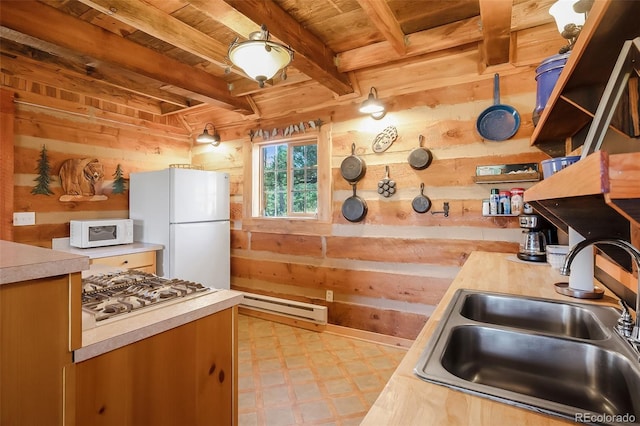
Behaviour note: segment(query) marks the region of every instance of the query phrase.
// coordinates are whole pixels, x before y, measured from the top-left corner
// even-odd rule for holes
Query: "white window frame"
[[[287,233],[303,233],[321,235],[328,235],[331,231],[332,201],[330,130],[330,123],[324,125],[314,133],[307,131],[307,133],[283,139],[263,141],[246,141],[243,148],[244,154],[243,210],[242,228],[247,231],[256,230]],[[316,216],[263,217],[261,210],[262,185],[260,147],[265,144],[292,143],[309,140],[317,136],[318,174],[318,203]]]

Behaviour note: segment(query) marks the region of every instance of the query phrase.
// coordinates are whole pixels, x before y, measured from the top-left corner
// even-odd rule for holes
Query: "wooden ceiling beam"
[[[38,2],[10,1],[3,0],[0,4],[2,8],[0,15],[0,24],[21,33],[76,51],[100,61],[111,63],[153,79],[166,82],[189,91],[204,100],[225,109],[229,109],[246,114],[253,113],[246,98],[237,98],[231,95],[225,81],[197,68],[192,67],[111,33],[105,30],[61,12],[54,8]]]
[[[387,41],[398,55],[404,55],[406,51],[405,35],[401,28],[399,23],[388,4],[386,0],[357,0],[357,2],[377,29],[381,32]]]
[[[131,96],[140,96],[175,106],[178,110],[201,103],[187,97],[171,93],[157,88],[159,83],[137,74],[129,73],[120,68],[116,69],[104,64],[97,66],[87,66],[85,62],[74,53],[67,50],[22,34],[4,27],[0,27],[0,36],[3,40],[2,45],[2,52],[11,57],[20,57],[29,61],[37,61],[45,67],[51,67],[57,70],[57,73],[69,75],[71,87],[64,87],[73,92],[77,78],[91,83],[87,89],[92,88],[105,94],[107,85],[118,91],[129,92]]]
[[[407,36],[407,49],[404,57],[412,57],[465,45],[483,40],[479,17],[475,17],[412,34]],[[388,41],[384,41],[338,54],[337,60],[339,71],[346,72],[389,63],[389,61],[403,59],[392,47]]]
[[[354,91],[347,75],[338,71],[335,62],[335,54],[317,37],[305,28],[282,9],[274,2],[266,0],[210,0],[214,1],[223,1],[259,25],[264,24],[272,34],[284,43],[289,45],[295,52],[293,66],[332,91],[339,95],[346,95]],[[226,21],[219,20],[223,24],[227,25]]]
[[[227,52],[228,46],[214,39],[166,13],[150,4],[129,0],[78,0],[82,3],[156,38],[175,46],[225,69],[230,68],[232,72],[246,77],[245,73],[230,67],[227,58]]]
[[[511,27],[513,1],[479,0],[480,12],[482,23],[483,42],[482,49],[482,57],[486,66],[491,66],[509,62],[510,57]]]

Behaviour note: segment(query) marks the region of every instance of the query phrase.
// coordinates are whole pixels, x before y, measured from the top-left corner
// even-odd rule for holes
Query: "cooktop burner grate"
[[[179,279],[170,279],[159,277],[155,275],[139,271],[126,271],[122,272],[94,275],[84,278],[82,284],[82,310],[91,315],[98,322],[145,308],[172,301],[176,302],[205,294],[210,291],[215,290],[201,284]]]

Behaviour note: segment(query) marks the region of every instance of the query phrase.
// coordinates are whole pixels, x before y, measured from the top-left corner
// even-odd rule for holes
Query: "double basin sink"
[[[614,330],[620,312],[614,308],[580,303],[568,303],[545,299],[467,290],[457,290],[413,371],[421,379],[472,394],[532,410],[588,423],[605,424],[626,424],[640,422],[640,364],[638,356]]]

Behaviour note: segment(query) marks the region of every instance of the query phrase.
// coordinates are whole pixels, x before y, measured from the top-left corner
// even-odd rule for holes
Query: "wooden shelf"
[[[640,26],[637,21],[640,14],[640,1],[596,0],[585,24],[543,111],[531,137],[531,143],[552,156],[566,155],[565,140],[575,135],[591,122],[624,42],[640,35]]]
[[[483,217],[517,217],[521,214],[489,214],[487,215],[483,215]]]
[[[556,173],[525,191],[523,200],[532,205],[536,211],[557,227],[567,232],[569,226],[585,237],[617,237],[630,241],[630,223],[640,226],[640,152],[610,155],[602,151],[598,151]],[[615,248],[603,247],[603,249],[621,265],[625,266],[630,263],[628,254]]]

